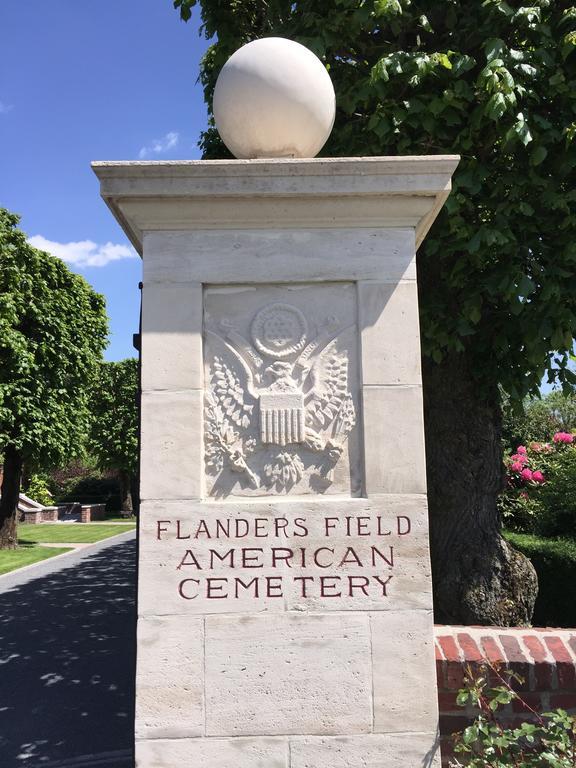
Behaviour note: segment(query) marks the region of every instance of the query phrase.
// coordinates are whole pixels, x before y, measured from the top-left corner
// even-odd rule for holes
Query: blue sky
[[[98,181],[89,167],[92,160],[193,159],[200,157],[196,142],[207,121],[202,91],[196,81],[207,42],[198,35],[199,19],[197,15],[184,25],[170,0],[26,0],[0,0],[0,28],[3,34],[0,49],[0,205],[22,215],[21,226],[35,244],[63,258],[106,297],[111,324],[110,345],[105,356],[112,361],[135,355],[131,335],[138,330],[140,261],[99,195]]]

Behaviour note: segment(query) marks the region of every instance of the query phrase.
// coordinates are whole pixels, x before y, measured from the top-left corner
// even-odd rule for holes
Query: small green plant
[[[51,506],[54,502],[53,495],[50,493],[48,480],[45,476],[38,474],[32,474],[28,483],[25,492],[28,497],[45,506]]]
[[[538,713],[512,688],[511,681],[522,682],[521,678],[509,670],[500,671],[498,667],[485,662],[476,674],[468,666],[463,688],[458,692],[457,703],[462,706],[472,705],[478,711],[474,722],[460,733],[454,734],[454,751],[457,756],[450,764],[454,768],[501,768],[514,765],[518,768],[574,768],[576,764],[576,719],[560,708],[552,712]],[[501,721],[497,710],[513,701],[519,702],[526,713],[527,721],[516,727],[506,727]]]

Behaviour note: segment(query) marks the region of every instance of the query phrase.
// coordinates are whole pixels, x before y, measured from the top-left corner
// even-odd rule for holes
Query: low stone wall
[[[535,710],[541,712],[560,707],[576,715],[576,629],[468,627],[436,626],[435,631],[435,643],[437,678],[439,693],[440,725],[443,765],[447,767],[451,752],[451,734],[466,727],[474,717],[474,709],[465,709],[456,705],[456,696],[463,683],[466,665],[477,666],[485,659],[511,669],[524,679],[524,683],[515,687],[526,702]],[[530,719],[530,715],[517,700],[499,710],[505,715],[507,723],[514,725]]]
[[[80,513],[80,522],[84,523],[88,523],[105,519],[106,508],[106,504],[94,504],[92,505],[82,505]]]
[[[58,507],[54,506],[52,507],[43,507],[41,514],[41,522],[58,522]]]
[[[64,521],[68,519],[83,523],[106,520],[106,504],[81,505],[76,503],[67,505],[61,505],[58,507],[45,507],[41,509],[37,509],[27,510],[22,513],[21,522],[25,524],[37,524],[45,522],[56,522],[60,520]]]
[[[42,515],[43,509],[34,509],[32,510],[26,510],[23,514],[23,519],[21,522],[24,524],[38,524],[43,522]]]

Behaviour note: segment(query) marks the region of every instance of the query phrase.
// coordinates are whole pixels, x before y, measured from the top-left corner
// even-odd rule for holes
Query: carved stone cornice
[[[101,183],[101,195],[140,254],[144,232],[208,229],[405,227],[415,228],[417,248],[451,190],[451,176],[459,161],[458,155],[439,155],[420,157],[317,158],[313,159],[240,160],[150,162],[94,162],[92,166]]]

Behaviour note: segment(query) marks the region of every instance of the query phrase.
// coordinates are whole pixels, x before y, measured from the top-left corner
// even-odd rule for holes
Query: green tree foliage
[[[105,362],[101,364],[98,379],[92,395],[91,406],[93,415],[90,433],[89,446],[101,469],[112,469],[117,471],[121,488],[122,510],[126,512],[132,512],[131,479],[136,471],[138,458],[138,363],[136,359],[131,358],[116,362]]]
[[[437,618],[451,622],[503,623],[528,621],[534,583],[528,564],[513,553],[500,536],[496,499],[502,486],[499,383],[515,402],[536,391],[544,374],[566,388],[576,381],[568,362],[576,326],[576,190],[573,185],[576,156],[576,7],[567,3],[538,0],[527,6],[516,0],[486,0],[474,4],[463,0],[201,0],[172,0],[183,20],[188,20],[195,5],[200,8],[205,36],[217,40],[204,56],[201,77],[209,107],[220,67],[239,46],[257,37],[277,35],[295,39],[311,48],[326,64],[335,86],[338,109],[334,131],[322,154],[334,156],[457,153],[463,157],[453,179],[453,191],[418,254],[432,551]],[[206,158],[229,156],[212,125],[200,142]]]
[[[62,261],[29,245],[23,232],[16,227],[20,218],[4,209],[0,209],[0,450],[3,455],[4,475],[0,505],[0,549],[16,547],[16,513],[23,463],[36,468],[46,468],[67,460],[81,449],[89,424],[88,392],[107,340],[107,319],[103,297],[96,293],[81,276],[71,272]]]
[[[540,398],[528,398],[523,404],[523,409],[505,407],[504,412],[503,437],[506,447],[513,449],[519,444],[526,445],[533,441],[548,441],[555,432],[569,432],[576,431],[576,392],[565,393],[559,390],[555,390]]]
[[[450,351],[461,351],[473,345],[478,381],[499,381],[513,398],[536,391],[546,370],[559,381],[576,384],[576,375],[567,366],[576,326],[576,190],[573,183],[576,160],[576,5],[540,0],[529,6],[503,0],[487,0],[475,4],[454,0],[319,0],[287,1],[245,0],[223,3],[218,0],[174,0],[182,18],[189,19],[192,6],[201,5],[204,34],[219,37],[205,55],[201,77],[209,105],[219,69],[239,46],[257,37],[275,35],[293,38],[311,48],[327,65],[337,93],[337,122],[323,154],[332,156],[451,153],[462,154],[451,196],[422,249],[421,262],[434,262],[438,279],[422,298],[423,351],[438,361]],[[228,155],[213,127],[203,134],[202,145],[206,158]]]

